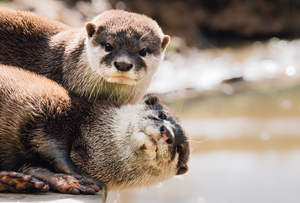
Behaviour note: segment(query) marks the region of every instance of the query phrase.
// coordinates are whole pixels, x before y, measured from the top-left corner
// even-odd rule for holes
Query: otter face
[[[143,132],[146,136],[146,140],[140,149],[145,149],[151,151],[155,151],[156,158],[160,158],[165,161],[171,161],[176,160],[177,164],[175,170],[176,171],[175,175],[179,175],[184,174],[188,172],[188,168],[187,163],[189,158],[190,150],[189,138],[188,135],[182,127],[181,122],[174,112],[165,106],[161,104],[156,96],[151,96],[144,102],[148,105],[146,107],[148,115],[143,116],[148,119],[142,119],[141,128],[145,130]]]
[[[74,144],[71,155],[72,159],[81,171],[89,175],[100,182],[104,183],[106,191],[145,187],[153,185],[169,179],[176,175],[180,175],[185,173],[189,170],[187,164],[189,159],[190,149],[189,137],[182,127],[179,118],[169,109],[160,103],[157,97],[151,95],[143,104],[132,105],[112,106],[99,103],[93,111],[93,116],[88,118],[86,124],[82,125],[81,130],[82,134]]]
[[[87,37],[86,41],[87,49],[87,55],[90,66],[102,78],[107,82],[134,86],[145,83],[149,86],[152,76],[156,71],[163,57],[163,53],[168,44],[170,39],[169,36],[164,35],[155,21],[145,16],[129,12],[112,10],[104,13],[96,17],[93,21],[86,24]]]
[[[175,175],[185,174],[188,170],[187,162],[188,162],[190,151],[189,137],[182,127],[178,118],[172,111],[165,106],[159,103],[158,98],[152,96],[145,101],[145,104],[136,105],[134,109],[133,106],[126,105],[117,110],[119,119],[116,125],[118,137],[114,137],[115,141],[120,144],[118,148],[122,155],[122,160],[127,161],[126,166],[127,168],[125,173],[133,174],[139,174],[140,179],[138,179],[132,183],[132,187],[137,187],[153,185],[171,178]],[[129,164],[127,160],[131,160]]]

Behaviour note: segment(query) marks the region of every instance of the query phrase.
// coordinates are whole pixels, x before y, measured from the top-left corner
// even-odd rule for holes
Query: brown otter
[[[0,191],[17,191],[29,188],[47,192],[47,187],[39,181],[49,184],[50,188],[63,192],[78,193],[94,193],[99,190],[95,184],[87,175],[104,184],[105,191],[125,189],[152,185],[168,179],[175,175],[183,174],[188,171],[187,163],[189,158],[190,150],[189,137],[182,127],[178,118],[170,109],[160,103],[157,97],[151,95],[144,103],[133,105],[120,105],[105,101],[87,101],[68,92],[55,82],[44,77],[22,69],[0,65],[0,171],[16,171],[20,173],[4,172],[0,173]],[[38,179],[30,179],[29,175]]]
[[[162,31],[156,22],[150,18],[143,15],[117,10],[113,10],[107,11],[97,16],[90,22],[86,23],[85,28],[72,28],[59,22],[47,19],[30,12],[15,11],[8,9],[0,8],[0,63],[2,64],[15,66],[32,71],[45,76],[57,82],[70,91],[82,97],[93,99],[106,99],[121,104],[133,104],[139,102],[148,88],[153,75],[157,69],[163,57],[163,53],[169,42],[169,36],[163,35]]]

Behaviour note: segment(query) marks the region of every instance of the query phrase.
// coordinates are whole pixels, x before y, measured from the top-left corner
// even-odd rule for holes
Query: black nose
[[[134,66],[132,64],[128,64],[123,62],[114,62],[114,64],[117,70],[124,71],[128,71]]]
[[[172,141],[172,136],[170,132],[165,126],[161,126],[160,131],[160,132],[164,139],[165,139],[166,143],[171,144],[173,140]],[[164,138],[164,133],[166,137]]]

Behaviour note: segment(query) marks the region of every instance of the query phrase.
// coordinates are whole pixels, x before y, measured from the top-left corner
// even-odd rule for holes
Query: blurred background
[[[80,27],[99,13],[109,9],[120,9],[145,14],[156,20],[161,26],[165,34],[170,35],[172,40],[167,50],[165,59],[158,71],[148,92],[158,94],[163,102],[178,114],[190,136],[193,150],[189,164],[190,173],[148,188],[109,193],[108,202],[137,203],[249,203],[295,203],[300,201],[300,60],[300,0],[170,0],[67,0],[63,1],[45,0],[0,0],[0,6],[6,6],[14,9],[29,10],[50,18],[58,20],[75,27]]]

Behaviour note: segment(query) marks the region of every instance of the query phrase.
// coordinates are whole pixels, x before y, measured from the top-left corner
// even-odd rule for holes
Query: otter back
[[[0,50],[0,63],[8,65],[13,65],[27,69],[35,72],[39,72],[44,63],[40,60],[43,60],[45,52],[48,46],[51,36],[63,31],[69,29],[69,27],[61,23],[42,17],[31,12],[14,11],[9,9],[3,8],[0,7],[0,46],[2,47]]]

